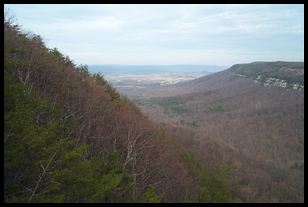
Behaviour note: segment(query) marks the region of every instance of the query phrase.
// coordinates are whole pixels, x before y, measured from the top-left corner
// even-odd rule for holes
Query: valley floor
[[[179,140],[187,147],[196,152],[207,163],[212,163],[206,155],[212,159],[230,164],[237,169],[234,176],[239,176],[241,179],[237,193],[245,202],[303,202],[303,184],[304,178],[303,174],[304,158],[304,95],[303,91],[274,86],[267,86],[246,76],[242,76],[227,70],[221,72],[190,81],[167,86],[136,88],[129,90],[119,90],[133,100],[140,108],[146,114],[153,120],[163,123],[172,128],[172,131],[189,131],[196,137],[192,140],[190,135],[185,138],[178,134]],[[229,154],[215,152],[209,154],[210,149],[205,145],[209,142],[216,143],[217,151],[230,151]],[[200,149],[201,145],[205,149]]]

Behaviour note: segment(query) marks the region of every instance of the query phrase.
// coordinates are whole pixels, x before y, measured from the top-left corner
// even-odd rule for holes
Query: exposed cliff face
[[[287,80],[280,79],[271,77],[262,77],[261,75],[257,75],[259,76],[254,80],[256,83],[260,83],[264,85],[262,86],[269,87],[273,87],[271,86],[284,88],[288,89],[299,90],[299,91],[304,89],[304,85],[303,85],[299,83],[291,83],[287,82]]]

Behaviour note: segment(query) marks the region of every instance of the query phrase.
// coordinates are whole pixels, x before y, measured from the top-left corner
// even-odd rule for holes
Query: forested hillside
[[[40,36],[24,32],[7,17],[4,24],[4,201],[8,203],[13,202],[174,202],[233,202],[238,201],[229,189],[230,180],[225,177],[225,170],[210,168],[187,150],[174,143],[173,135],[160,126],[148,120],[132,102],[120,96],[117,92],[104,78],[101,74],[89,74],[87,66],[83,65],[76,66],[71,59],[56,49],[48,49]]]
[[[236,168],[236,176],[241,179],[240,185],[235,189],[242,201],[249,202],[304,202],[304,62],[283,62],[256,62],[249,64],[237,64],[226,70],[189,81],[180,83],[164,88],[154,89],[148,88],[147,94],[152,98],[135,100],[139,107],[154,120],[173,126],[172,131],[178,131],[176,137],[182,142],[183,146],[191,149],[202,158],[205,163],[221,160],[225,161]],[[189,141],[184,137],[190,137]],[[192,133],[188,133],[188,128]],[[196,137],[192,132],[196,133]]]

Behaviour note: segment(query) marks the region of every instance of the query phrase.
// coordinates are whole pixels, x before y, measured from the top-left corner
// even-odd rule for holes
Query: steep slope
[[[247,163],[247,168],[252,169],[256,167],[262,171],[264,180],[258,183],[259,187],[255,181],[260,174],[255,176],[255,180],[249,182],[255,182],[255,195],[245,199],[252,201],[264,201],[299,202],[303,201],[303,192],[304,140],[304,83],[303,79],[304,63],[276,62],[254,62],[256,63],[234,65],[230,69],[189,81],[170,86],[164,95],[169,97],[156,97],[136,101],[144,112],[154,120],[170,124],[174,126],[188,128],[206,139],[210,138],[218,143],[218,145],[227,146],[236,151],[240,151],[246,157],[262,164],[255,165]],[[176,96],[171,96],[171,91],[175,92]],[[239,163],[243,164],[240,157]],[[279,188],[279,193],[274,190]],[[162,94],[164,89],[160,89]]]
[[[39,36],[22,32],[18,25],[13,25],[7,18],[4,23],[4,107],[5,111],[4,118],[4,194],[5,202],[185,202],[230,202],[234,200],[225,181],[209,169],[205,168],[197,162],[192,163],[182,157],[185,152],[182,148],[175,146],[170,136],[159,126],[148,120],[133,103],[126,99],[122,98],[100,74],[90,75],[86,65],[76,66],[68,57],[63,55],[56,49],[48,49]],[[218,183],[220,187],[213,187],[213,183]],[[210,180],[207,175],[212,175]]]

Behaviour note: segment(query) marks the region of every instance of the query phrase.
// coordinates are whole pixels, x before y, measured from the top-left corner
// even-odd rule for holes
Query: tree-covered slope
[[[161,127],[149,121],[139,110],[135,105],[128,100],[119,96],[115,89],[99,74],[90,75],[86,65],[76,66],[70,58],[64,55],[56,49],[48,49],[45,45],[40,36],[23,32],[18,25],[15,25],[7,18],[4,23],[4,178],[4,202],[144,202],[230,202],[234,200],[223,175],[219,175],[192,159],[188,159],[183,156],[184,150],[173,143],[170,134],[166,133]]]
[[[188,128],[201,136],[194,141],[189,134],[189,141],[182,137],[182,142],[201,154],[201,158],[214,160],[216,156],[224,159],[231,158],[233,165],[237,167],[238,172],[237,177],[241,178],[241,185],[237,188],[239,197],[246,202],[303,202],[304,198],[304,92],[303,87],[294,87],[298,81],[304,80],[304,63],[284,62],[255,62],[257,63],[233,65],[230,69],[189,81],[180,83],[166,88],[160,87],[160,97],[149,89],[147,93],[153,97],[136,101],[140,108],[154,120],[177,127]],[[209,138],[216,141],[215,151],[209,148]],[[258,76],[265,76],[264,83],[257,80]],[[224,148],[234,152],[227,155]],[[183,130],[176,137],[184,136]],[[292,84],[291,88],[286,87],[285,83]]]

